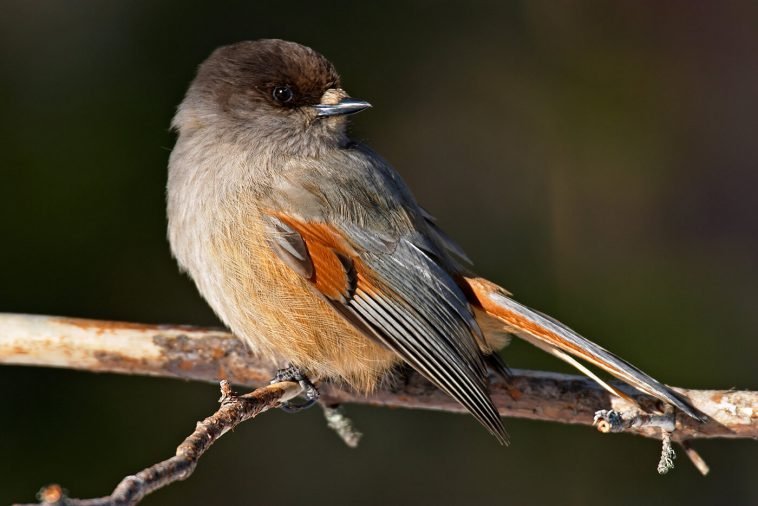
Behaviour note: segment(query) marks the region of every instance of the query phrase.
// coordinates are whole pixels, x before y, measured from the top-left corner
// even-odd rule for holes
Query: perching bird
[[[617,395],[621,392],[594,376],[577,358],[599,367],[636,388],[699,419],[699,414],[681,395],[562,324],[513,300],[506,290],[469,272],[467,257],[418,204],[398,173],[369,147],[351,140],[346,132],[347,116],[370,107],[369,103],[351,98],[341,87],[340,78],[329,60],[306,46],[280,40],[261,40],[220,47],[201,65],[172,123],[179,136],[170,157],[168,183],[169,240],[176,259],[220,318],[256,352],[283,366],[289,365],[314,382],[325,380],[341,381],[367,393],[401,364],[407,364],[458,401],[501,442],[506,442],[505,429],[487,391],[487,364],[504,371],[495,351],[504,346],[503,331],[517,335],[579,368]]]

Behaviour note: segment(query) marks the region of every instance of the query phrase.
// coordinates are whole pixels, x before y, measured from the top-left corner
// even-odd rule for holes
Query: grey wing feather
[[[444,248],[449,253],[457,260],[461,263],[469,267],[473,265],[473,261],[469,258],[461,246],[454,241],[437,223],[436,218],[429,213],[426,209],[421,208],[421,213],[429,228],[431,233]]]
[[[419,315],[407,306],[382,297],[378,298],[362,291],[358,290],[350,306],[356,314],[369,323],[390,349],[406,360],[411,366],[437,386],[460,402],[503,444],[507,443],[507,436],[497,411],[483,386],[462,361],[450,359],[449,352],[442,346],[430,346],[427,340],[429,329],[419,325],[420,321]]]
[[[378,274],[383,283],[382,292],[378,294],[358,287],[347,305],[358,317],[367,322],[379,339],[428,379],[464,405],[485,427],[503,443],[508,440],[498,413],[487,393],[487,367],[476,341],[481,332],[463,293],[448,274],[418,247],[404,239],[400,239],[391,254],[366,252],[361,257],[362,262]]]

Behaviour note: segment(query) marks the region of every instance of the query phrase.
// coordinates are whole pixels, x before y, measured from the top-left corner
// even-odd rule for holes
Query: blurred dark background
[[[758,5],[754,2],[562,2],[534,1],[450,5],[429,1],[372,4],[303,2],[3,1],[0,22],[0,310],[145,322],[216,324],[216,319],[172,260],[165,237],[164,191],[167,158],[174,139],[167,126],[197,66],[216,46],[244,39],[279,36],[312,46],[334,61],[350,94],[373,102],[375,108],[355,118],[353,132],[392,161],[421,200],[475,260],[479,272],[503,283],[525,302],[554,315],[668,383],[691,387],[757,389],[758,255]],[[541,504],[757,504],[758,449],[752,441],[704,441],[695,443],[713,470],[703,479],[682,455],[670,476],[657,476],[658,443],[628,436],[604,437],[587,428],[506,419],[514,444],[504,450],[467,416],[351,407],[349,411],[366,436],[358,450],[347,449],[325,426],[318,409],[295,416],[272,412],[226,436],[203,460],[192,479],[154,494],[144,504]],[[32,500],[39,485],[59,481],[76,497],[108,494],[121,477],[172,454],[177,443],[216,405],[217,386],[176,381],[17,367],[0,367],[0,504]],[[567,370],[541,352],[518,341],[504,353],[513,367]]]

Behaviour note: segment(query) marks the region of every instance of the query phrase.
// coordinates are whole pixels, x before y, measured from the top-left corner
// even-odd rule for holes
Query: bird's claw
[[[317,401],[319,397],[319,393],[317,389],[305,374],[298,368],[294,366],[291,366],[277,371],[275,377],[271,380],[271,384],[287,381],[295,382],[299,383],[303,390],[303,396],[305,399],[303,402],[295,403],[289,401],[281,403],[280,408],[284,411],[290,413],[295,413],[312,407]]]

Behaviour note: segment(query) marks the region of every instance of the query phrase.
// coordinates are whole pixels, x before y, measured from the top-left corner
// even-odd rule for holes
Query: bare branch
[[[137,504],[147,495],[174,482],[187,479],[193,472],[200,458],[221,436],[241,423],[298,395],[303,390],[297,382],[282,382],[260,388],[246,395],[237,396],[232,393],[228,382],[221,381],[221,407],[212,415],[197,424],[196,430],[178,446],[175,456],[147,468],[133,475],[125,477],[116,487],[111,495],[93,499],[74,499],[66,497],[60,485],[52,485],[44,488],[39,492],[40,504],[62,506],[125,506]]]
[[[268,383],[276,368],[251,354],[241,342],[225,331],[185,326],[151,325],[40,316],[0,314],[0,363],[72,368],[96,372],[112,372],[170,377],[213,382],[226,379],[233,384],[253,387]],[[503,416],[577,424],[592,425],[596,411],[610,409],[623,413],[640,412],[636,406],[610,395],[592,381],[583,377],[535,371],[514,370],[514,377],[508,384],[494,377],[490,388],[493,400]],[[726,390],[698,390],[676,389],[691,400],[692,404],[712,419],[705,423],[700,423],[680,414],[676,415],[673,441],[678,442],[696,438],[758,438],[758,392]],[[464,412],[460,405],[416,374],[410,374],[401,381],[387,386],[366,397],[335,385],[320,385],[321,399],[326,404],[360,403],[371,405]],[[623,385],[622,389],[648,412],[662,411],[656,400]],[[644,424],[631,424],[624,432],[661,439],[660,428]]]

